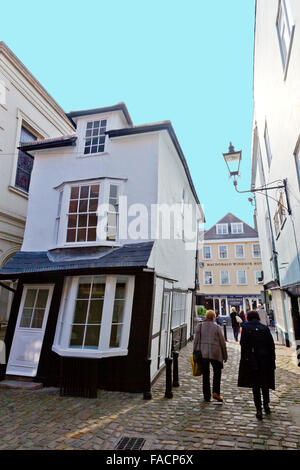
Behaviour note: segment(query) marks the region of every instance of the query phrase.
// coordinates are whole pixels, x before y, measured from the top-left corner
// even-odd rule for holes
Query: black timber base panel
[[[23,288],[23,283],[30,284],[54,283],[55,285],[46,327],[36,380],[46,386],[60,387],[61,396],[79,396],[92,398],[97,396],[97,389],[142,393],[150,390],[150,364],[148,358],[148,347],[150,328],[154,279],[153,273],[145,273],[140,269],[128,269],[120,272],[112,270],[108,274],[122,274],[135,275],[135,284],[128,351],[128,355],[97,359],[62,357],[52,351],[61,299],[64,278],[61,274],[29,275],[19,280],[17,291],[14,297],[5,340],[7,357],[6,362],[9,356],[18,314]],[[98,270],[76,273],[81,275],[100,274],[105,273]],[[6,365],[0,365],[0,380],[4,379],[6,371]]]

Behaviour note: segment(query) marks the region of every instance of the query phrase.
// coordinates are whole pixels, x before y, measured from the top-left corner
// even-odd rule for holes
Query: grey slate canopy
[[[90,268],[99,268],[146,267],[153,247],[153,242],[146,242],[144,243],[130,244],[111,250],[105,254],[97,257],[69,260],[65,260],[61,259],[56,261],[51,260],[49,252],[30,252],[20,251],[13,256],[0,271],[0,279],[8,279],[22,274],[31,273],[65,271]]]
[[[207,231],[205,231],[204,240],[210,240],[227,239],[225,238],[231,239],[254,238],[258,238],[258,232],[240,219],[231,213],[229,213],[221,219]],[[231,233],[231,223],[243,223],[244,229],[244,233]],[[216,224],[224,224],[228,222],[228,234],[216,234]]]

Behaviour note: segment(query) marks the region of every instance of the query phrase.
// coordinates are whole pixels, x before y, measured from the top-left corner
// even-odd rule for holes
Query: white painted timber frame
[[[19,375],[32,377],[36,376],[45,332],[53,294],[54,284],[25,284],[23,288],[22,296],[19,308],[18,316],[11,349],[6,372],[7,375]],[[41,328],[23,327],[20,326],[24,305],[28,289],[39,289],[48,290],[48,296]],[[33,360],[29,360],[32,356]],[[24,359],[22,355],[24,352]]]
[[[82,180],[74,182],[64,182],[56,188],[54,188],[58,193],[57,205],[59,205],[60,192],[63,192],[60,205],[59,224],[58,230],[55,228],[53,239],[53,245],[52,249],[57,248],[92,246],[99,246],[99,242],[101,242],[101,246],[120,246],[118,239],[118,225],[117,228],[116,241],[98,240],[90,242],[89,241],[83,242],[66,242],[68,221],[68,209],[70,200],[71,188],[74,186],[87,186],[99,184],[99,194],[97,214],[99,213],[101,204],[109,204],[109,197],[110,185],[118,186],[118,197],[123,196],[124,186],[124,181],[120,181],[119,179],[109,178],[96,179]],[[119,213],[118,218],[121,217]]]
[[[106,280],[102,319],[98,349],[89,349],[69,347],[70,339],[79,279],[93,277],[91,276],[69,277],[65,279],[62,298],[54,342],[52,350],[61,356],[68,357],[74,357],[97,358],[117,356],[126,356],[128,353],[128,348],[131,320],[134,290],[135,280],[135,276],[111,275],[104,276]],[[109,346],[114,304],[116,284],[118,278],[124,279],[126,283],[126,288],[125,307],[120,347],[113,348]]]

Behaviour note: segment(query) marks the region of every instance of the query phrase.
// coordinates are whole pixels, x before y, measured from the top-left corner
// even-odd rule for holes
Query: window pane
[[[93,214],[91,214],[90,216],[89,214],[89,218],[88,225],[90,227],[97,227],[98,218],[97,215]]]
[[[85,348],[97,349],[98,347],[100,332],[100,326],[87,326],[86,332],[85,343]]]
[[[78,202],[77,200],[73,200],[75,201],[70,201],[69,208],[69,213],[75,213],[77,212]]]
[[[80,200],[79,205],[79,212],[87,212],[88,200]]]
[[[30,191],[29,190],[30,180],[30,174],[26,172],[20,168],[17,169],[16,180],[16,186],[26,192]]]
[[[115,300],[114,304],[113,317],[112,322],[115,323],[122,323],[123,321],[123,317],[125,304],[124,300]]]
[[[76,232],[76,230],[70,229],[67,232],[67,242],[75,242]]]
[[[24,308],[22,315],[21,321],[20,323],[20,327],[29,328],[30,326],[33,309]]]
[[[96,228],[90,228],[92,229],[88,229],[88,237],[87,241],[96,241]]]
[[[88,324],[95,324],[93,323],[100,324],[102,319],[103,302],[105,301],[101,300],[91,300],[90,303],[89,315],[88,320]]]
[[[112,325],[111,332],[110,343],[110,347],[112,348],[121,346],[120,345],[121,336],[122,330],[122,325]]]
[[[28,289],[27,292],[24,307],[33,307],[34,305],[37,292],[37,290],[35,289]]]
[[[80,215],[79,218],[78,226],[81,227],[86,227],[87,225],[87,215]]]
[[[99,278],[95,277],[94,279],[91,297],[94,298],[102,299],[104,298],[105,286],[105,278],[101,277]]]
[[[84,242],[86,241],[86,237],[87,231],[86,229],[78,229],[77,234],[77,241],[80,242]]]
[[[91,186],[90,197],[93,198],[98,198],[99,194],[99,185],[93,185]]]
[[[43,321],[44,315],[45,310],[43,309],[36,309],[34,312],[33,320],[32,323],[31,328],[42,328]]]
[[[48,295],[49,291],[45,289],[40,289],[38,293],[37,301],[36,304],[36,308],[41,308],[45,309],[46,308],[47,298],[48,300]]]
[[[82,325],[73,325],[72,330],[70,342],[70,347],[76,347],[80,346],[81,347],[83,343],[84,329],[85,327]]]
[[[89,204],[89,212],[96,212],[98,207],[98,199],[90,199]]]
[[[89,298],[90,291],[91,285],[91,278],[89,277],[87,278],[81,278],[79,282],[77,297],[79,299],[84,299]]]
[[[71,215],[73,216],[68,216],[68,228],[71,228],[76,227],[77,217],[76,215]]]
[[[81,186],[80,195],[80,199],[88,198],[89,192],[89,186]]]
[[[117,283],[116,287],[115,298],[116,299],[125,299],[125,295],[126,283]]]
[[[79,188],[77,185],[76,187],[72,187],[71,190],[71,199],[78,199],[79,195]]]
[[[85,323],[86,319],[87,312],[88,306],[88,300],[77,300],[75,310],[73,323],[78,323],[82,324]]]

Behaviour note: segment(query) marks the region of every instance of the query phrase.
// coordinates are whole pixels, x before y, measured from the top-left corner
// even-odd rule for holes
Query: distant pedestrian
[[[258,307],[257,311],[259,315],[260,321],[263,324],[267,326],[269,325],[269,319],[267,313],[262,304],[259,304]]]
[[[256,415],[257,419],[262,419],[262,410],[261,391],[263,396],[263,404],[266,414],[272,413],[269,406],[270,400],[269,393],[269,389],[275,389],[275,346],[273,338],[268,327],[260,322],[260,318],[258,312],[254,311],[249,311],[247,317],[248,321],[244,325],[242,331],[240,345],[241,343],[241,355],[238,380],[238,386],[243,387],[252,388],[254,401],[257,410]]]
[[[237,343],[238,341],[238,337],[240,328],[242,321],[242,320],[237,313],[235,307],[231,307],[231,311],[230,315],[234,338]]]
[[[223,369],[223,363],[227,361],[227,350],[226,345],[221,327],[214,322],[216,316],[214,310],[208,310],[206,313],[206,320],[197,326],[195,333],[193,353],[195,358],[201,363],[203,379],[203,394],[205,401],[209,402],[211,398],[210,371],[210,364],[212,365],[213,371],[213,398],[219,402],[223,402],[223,399],[220,394],[222,367]]]
[[[238,314],[242,321],[241,326],[243,326],[244,322],[245,324],[246,318],[245,314],[243,310],[241,310]]]

